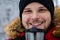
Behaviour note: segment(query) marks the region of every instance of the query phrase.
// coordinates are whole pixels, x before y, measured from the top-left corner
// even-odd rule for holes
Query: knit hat
[[[29,4],[33,2],[37,2],[43,5],[50,11],[51,15],[51,19],[53,20],[54,10],[54,5],[52,0],[20,0],[19,5],[20,17],[22,17],[22,13],[25,7]]]

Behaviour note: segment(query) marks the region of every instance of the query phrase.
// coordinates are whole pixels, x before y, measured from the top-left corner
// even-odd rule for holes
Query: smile
[[[29,24],[33,26],[38,26],[43,24],[44,23],[46,22],[44,21],[39,21],[30,23]]]

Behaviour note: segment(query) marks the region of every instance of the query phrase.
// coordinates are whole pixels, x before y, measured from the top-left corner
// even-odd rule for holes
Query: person
[[[32,28],[32,24],[33,26],[34,24],[35,28],[45,30],[45,32],[43,31],[45,33],[44,38],[44,40],[60,40],[60,38],[58,38],[52,35],[52,33],[55,28],[55,26],[53,22],[54,18],[54,5],[52,0],[20,0],[19,4],[19,8],[21,21],[21,27],[25,29],[25,30],[28,29]],[[25,35],[25,31],[21,32],[23,33],[20,33],[19,37],[17,37],[14,39],[9,39],[12,40],[26,40]]]

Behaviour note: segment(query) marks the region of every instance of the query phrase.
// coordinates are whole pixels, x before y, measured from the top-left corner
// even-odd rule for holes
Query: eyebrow
[[[23,10],[29,10],[31,8],[26,8]]]
[[[46,8],[43,6],[39,7],[37,8],[39,9]],[[30,8],[26,8],[23,10],[30,10]]]
[[[46,10],[46,7],[42,6],[40,7],[39,8],[39,9],[42,8],[40,9],[45,8]]]

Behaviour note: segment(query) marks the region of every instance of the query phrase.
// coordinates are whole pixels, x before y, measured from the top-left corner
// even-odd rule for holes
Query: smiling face
[[[22,23],[24,27],[24,28],[29,29],[33,27],[31,26],[34,26],[38,29],[44,29],[48,28],[51,22],[51,15],[49,10],[43,5],[39,3],[34,2],[32,3],[31,3],[24,8],[22,15]]]

